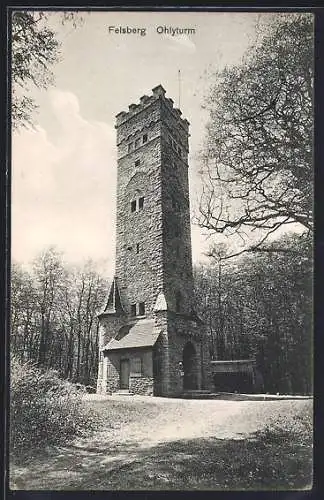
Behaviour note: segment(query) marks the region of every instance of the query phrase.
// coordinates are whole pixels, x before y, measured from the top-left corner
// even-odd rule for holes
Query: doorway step
[[[186,390],[182,392],[181,397],[185,399],[211,399],[216,396],[215,395],[215,394],[208,390]]]
[[[120,389],[117,391],[112,393],[113,396],[132,396],[135,394],[131,392],[127,389]]]

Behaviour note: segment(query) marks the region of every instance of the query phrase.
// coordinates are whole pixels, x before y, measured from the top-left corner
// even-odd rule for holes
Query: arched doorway
[[[184,373],[183,378],[183,390],[194,390],[198,388],[198,383],[197,378],[198,372],[196,351],[194,346],[190,341],[184,346],[183,353],[183,369]]]

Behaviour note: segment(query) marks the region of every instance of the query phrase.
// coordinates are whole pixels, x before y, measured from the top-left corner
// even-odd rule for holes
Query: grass
[[[249,406],[252,415],[257,415],[264,420],[270,407],[276,408],[276,414],[269,416],[269,424],[244,438],[238,439],[231,438],[219,439],[217,435],[190,439],[175,439],[145,446],[139,437],[134,437],[133,431],[138,430],[145,434],[158,432],[158,424],[169,420],[173,424],[179,410],[174,401],[158,403],[153,400],[141,401],[132,400],[90,402],[86,404],[100,410],[101,417],[107,424],[100,434],[94,434],[91,439],[75,441],[64,448],[52,448],[34,458],[25,467],[13,466],[12,475],[17,489],[112,490],[296,490],[311,488],[312,466],[311,418],[311,407],[306,402],[290,405],[287,401],[273,406],[263,406],[264,402],[255,402]],[[182,408],[189,414],[194,406],[181,402]],[[246,415],[241,415],[236,421],[247,419]],[[223,424],[229,426],[228,421]]]
[[[210,438],[175,442],[169,443],[139,454],[136,460],[116,467],[111,472],[108,477],[98,471],[96,475],[96,482],[98,489],[162,489],[239,490],[303,489],[309,485],[311,473],[310,451],[293,444],[273,447],[270,443],[264,444],[262,440],[222,440]]]

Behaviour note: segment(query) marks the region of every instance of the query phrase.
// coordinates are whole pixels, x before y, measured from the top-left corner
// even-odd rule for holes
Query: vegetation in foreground
[[[10,450],[12,454],[17,456],[50,445],[60,445],[77,436],[86,435],[94,426],[96,421],[90,409],[85,406],[82,400],[82,394],[77,390],[76,386],[65,380],[60,379],[57,373],[53,370],[45,370],[39,369],[31,363],[21,363],[14,357],[11,361],[10,399]]]
[[[178,412],[175,402],[163,402],[163,406],[152,400],[145,401],[134,400],[122,401],[106,400],[86,403],[92,411],[100,412],[102,420],[106,425],[102,427],[104,434],[94,435],[89,439],[79,440],[64,447],[52,447],[34,457],[26,466],[26,462],[20,467],[12,466],[11,477],[18,489],[95,490],[209,490],[243,490],[307,489],[311,487],[312,469],[312,419],[311,406],[306,402],[278,402],[277,410],[269,420],[263,402],[253,402],[251,408],[258,417],[258,422],[267,417],[268,424],[265,428],[260,425],[261,430],[243,439],[220,439],[217,432],[211,437],[168,441],[150,446],[142,447],[141,438],[135,439],[132,434],[133,424],[145,434],[145,429],[160,422],[173,424]],[[234,421],[244,418],[238,415]],[[119,427],[124,430],[120,434]]]

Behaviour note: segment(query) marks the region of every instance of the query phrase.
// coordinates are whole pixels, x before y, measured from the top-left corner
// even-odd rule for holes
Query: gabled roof
[[[116,277],[115,276],[111,285],[110,291],[107,303],[104,309],[98,316],[103,316],[106,314],[110,314],[123,313],[124,311],[121,302],[120,294]]]
[[[155,321],[152,319],[142,319],[133,324],[126,325],[121,328],[115,338],[111,339],[102,349],[102,351],[145,347],[152,347],[157,340],[160,333],[155,331]]]

